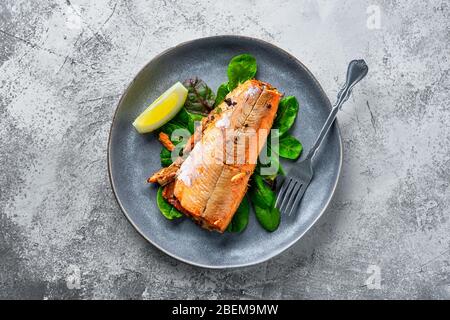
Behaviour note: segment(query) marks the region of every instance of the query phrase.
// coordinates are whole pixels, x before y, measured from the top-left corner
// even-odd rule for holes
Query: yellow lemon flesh
[[[133,125],[140,134],[152,132],[157,129],[172,119],[180,110],[183,106],[187,97],[188,91],[180,82],[177,82],[152,103],[149,107],[136,118]]]

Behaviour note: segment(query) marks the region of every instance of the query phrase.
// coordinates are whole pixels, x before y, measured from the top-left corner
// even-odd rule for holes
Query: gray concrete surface
[[[42,299],[91,298],[138,299],[167,298],[230,298],[381,299],[450,298],[450,102],[449,95],[450,1],[384,1],[380,0],[314,1],[206,1],[162,1],[88,0],[29,1],[1,0],[0,8],[0,298],[33,298]],[[224,271],[211,271],[188,266],[164,255],[140,237],[122,214],[114,199],[108,180],[106,162],[107,138],[113,112],[121,93],[140,68],[160,51],[186,40],[216,34],[235,34],[253,36],[269,41],[291,52],[309,67],[332,98],[344,79],[346,64],[353,58],[364,57],[371,68],[370,75],[358,88],[339,118],[344,144],[344,167],[337,193],[328,211],[315,227],[295,246],[277,258],[255,267]],[[380,20],[375,19],[379,8]]]

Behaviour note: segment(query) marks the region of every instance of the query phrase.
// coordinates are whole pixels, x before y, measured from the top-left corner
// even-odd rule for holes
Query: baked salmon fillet
[[[259,154],[264,146],[276,115],[282,94],[269,84],[256,80],[248,80],[229,93],[223,102],[206,117],[191,138],[183,152],[188,155],[185,159],[179,158],[171,166],[162,169],[149,178],[149,182],[159,183],[164,186],[163,197],[181,212],[192,218],[203,227],[212,230],[222,232],[227,228],[247,191],[249,180],[255,169]]]

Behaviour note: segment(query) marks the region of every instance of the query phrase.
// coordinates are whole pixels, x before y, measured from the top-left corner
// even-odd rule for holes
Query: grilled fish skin
[[[226,98],[204,121],[200,137],[196,137],[190,147],[189,154],[185,160],[176,160],[172,165],[157,172],[149,181],[167,185],[163,196],[178,209],[198,222],[202,227],[222,232],[226,229],[246,193],[249,180],[256,166],[258,156],[266,141],[276,115],[282,94],[269,84],[256,80],[248,80],[229,93]]]

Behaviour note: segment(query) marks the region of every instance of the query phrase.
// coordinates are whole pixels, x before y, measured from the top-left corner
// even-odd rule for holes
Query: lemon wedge
[[[144,111],[136,118],[133,125],[140,134],[152,132],[157,129],[172,119],[180,110],[183,106],[187,97],[188,91],[179,81],[166,91],[158,98]]]

